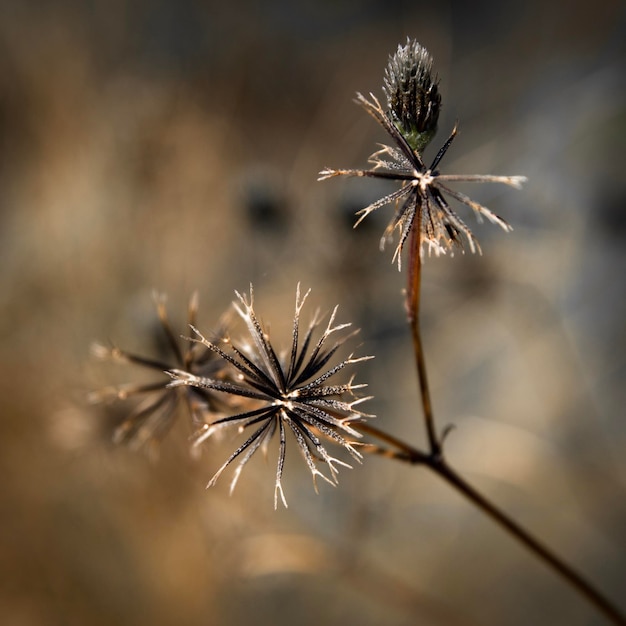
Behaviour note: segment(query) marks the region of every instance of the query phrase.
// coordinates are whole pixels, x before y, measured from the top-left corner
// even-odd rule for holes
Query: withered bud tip
[[[441,97],[438,91],[437,81],[432,72],[433,61],[427,50],[416,41],[408,39],[406,45],[399,45],[395,54],[391,56],[384,75],[384,89],[391,119],[411,146],[420,154],[435,134],[441,105]]]

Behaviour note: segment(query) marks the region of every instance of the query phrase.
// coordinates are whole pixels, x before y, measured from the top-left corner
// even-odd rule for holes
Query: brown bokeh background
[[[150,290],[167,291],[172,317],[183,325],[186,300],[195,288],[201,293],[201,327],[211,328],[238,290],[255,285],[258,311],[278,338],[289,330],[296,281],[313,288],[311,303],[324,309],[340,304],[340,317],[361,327],[362,350],[377,356],[359,369],[359,379],[369,382],[376,425],[416,443],[423,442],[412,357],[402,307],[403,276],[377,248],[388,207],[353,232],[353,214],[382,190],[368,181],[315,182],[323,166],[359,167],[383,137],[373,121],[351,102],[355,90],[380,93],[385,60],[408,35],[421,41],[435,57],[444,106],[437,143],[459,119],[460,132],[442,167],[449,172],[527,175],[530,181],[522,192],[484,186],[471,194],[515,225],[511,234],[476,225],[484,256],[430,259],[424,268],[423,325],[438,424],[456,424],[446,444],[450,460],[468,479],[585,573],[626,611],[625,324],[626,223],[624,174],[626,13],[623,2],[366,2],[315,0],[300,2],[22,2],[6,0],[0,5],[0,253],[1,257],[0,618],[13,626],[169,624],[485,624],[604,624],[593,609],[461,498],[424,471],[375,457],[341,475],[339,487],[314,495],[306,469],[291,448],[286,484],[289,510],[272,510],[274,461],[252,460],[232,498],[226,480],[207,493],[203,485],[231,450],[229,442],[209,447],[199,461],[188,458],[185,422],[164,443],[158,461],[108,443],[106,421],[83,401],[88,390],[135,376],[89,360],[90,343],[111,338],[126,348],[149,354],[155,322]]]

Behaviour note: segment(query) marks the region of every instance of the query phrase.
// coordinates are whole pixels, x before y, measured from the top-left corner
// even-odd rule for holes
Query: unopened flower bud
[[[391,56],[384,75],[384,89],[387,99],[390,117],[412,148],[421,153],[436,133],[441,101],[436,79],[432,76],[432,67],[433,61],[427,50],[416,41],[407,40],[406,46],[399,45],[395,54]]]

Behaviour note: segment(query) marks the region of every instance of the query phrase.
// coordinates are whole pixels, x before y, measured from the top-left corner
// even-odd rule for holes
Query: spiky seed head
[[[386,95],[389,113],[394,123],[414,150],[421,153],[435,135],[441,104],[441,97],[438,91],[437,81],[432,72],[433,61],[427,50],[416,41],[408,39],[406,45],[399,45],[395,54],[390,57],[384,76],[384,91]]]
[[[395,212],[381,239],[381,250],[397,229],[400,238],[394,255],[400,269],[402,248],[413,232],[420,254],[425,249],[438,255],[457,246],[463,248],[465,239],[471,252],[481,251],[471,231],[449,205],[446,195],[473,209],[479,221],[484,217],[508,231],[512,228],[501,218],[466,195],[448,186],[452,182],[502,183],[519,189],[526,180],[524,176],[464,175],[441,174],[438,167],[456,135],[456,126],[429,166],[425,164],[421,152],[436,132],[441,100],[432,73],[432,60],[426,50],[415,41],[408,40],[390,59],[384,78],[384,89],[388,102],[388,109],[384,109],[377,97],[371,93],[369,100],[358,92],[356,100],[384,129],[393,141],[392,145],[381,144],[381,148],[370,156],[371,169],[323,169],[319,174],[318,181],[340,176],[380,178],[387,181],[394,180],[401,184],[400,188],[375,201],[357,213],[357,225],[372,212],[386,205],[394,205]]]
[[[210,480],[208,486],[214,486],[225,469],[237,460],[237,465],[231,483],[231,492],[237,482],[241,471],[258,449],[266,450],[274,435],[278,435],[279,445],[275,485],[275,507],[280,500],[286,507],[282,484],[288,433],[292,434],[316,485],[318,477],[336,486],[339,467],[351,467],[347,463],[330,455],[325,446],[330,443],[342,448],[359,463],[362,457],[357,447],[361,434],[354,426],[369,417],[356,406],[370,398],[357,396],[354,392],[365,385],[355,384],[353,375],[345,383],[329,383],[353,365],[372,357],[355,357],[351,354],[332,367],[331,361],[343,343],[356,333],[336,335],[351,325],[335,323],[337,308],[333,310],[317,341],[313,339],[323,318],[316,313],[303,334],[300,325],[300,315],[309,291],[302,294],[298,284],[290,350],[283,352],[276,351],[265,328],[255,313],[252,286],[249,295],[237,293],[235,309],[245,323],[247,339],[242,345],[229,342],[222,347],[206,339],[194,328],[198,341],[236,369],[241,376],[231,381],[222,381],[200,376],[178,369],[168,372],[172,378],[171,387],[187,386],[221,392],[226,395],[250,400],[253,405],[212,422],[197,433],[196,445],[203,443],[215,433],[228,426],[235,427],[241,433],[250,429],[254,433],[236,449]],[[327,474],[317,467],[323,464],[327,467]]]
[[[115,386],[108,386],[89,394],[88,398],[91,403],[116,404],[116,401],[129,401],[133,407],[116,426],[111,438],[116,443],[125,443],[135,448],[145,447],[153,454],[158,451],[158,445],[171,429],[182,413],[190,417],[192,429],[195,431],[231,406],[223,397],[208,390],[189,387],[182,390],[169,388],[170,379],[164,372],[175,367],[183,368],[197,375],[208,375],[225,381],[233,374],[227,362],[199,344],[183,341],[170,323],[166,308],[166,299],[164,295],[155,293],[154,297],[159,323],[157,339],[164,344],[164,353],[159,357],[147,357],[129,352],[115,346],[92,345],[92,353],[96,358],[125,363],[155,374],[155,378],[147,382],[132,382]],[[189,324],[195,323],[198,309],[198,296],[194,293],[190,299],[187,312]],[[221,337],[226,331],[224,318],[217,334]],[[113,415],[117,418],[122,414],[114,410]]]

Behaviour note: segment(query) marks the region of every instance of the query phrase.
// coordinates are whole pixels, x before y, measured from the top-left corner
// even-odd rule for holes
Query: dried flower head
[[[214,421],[199,432],[195,444],[201,444],[219,429],[233,425],[241,432],[250,428],[255,430],[230,456],[207,484],[212,487],[226,468],[239,458],[231,484],[231,493],[245,465],[260,447],[265,453],[274,434],[278,431],[279,447],[274,500],[276,508],[279,495],[283,505],[287,506],[282,486],[282,479],[286,449],[286,432],[290,430],[311,473],[316,491],[318,476],[333,485],[337,483],[338,466],[351,467],[347,463],[330,455],[325,446],[326,441],[339,445],[359,462],[362,456],[354,446],[361,434],[351,425],[368,417],[355,407],[368,398],[354,396],[354,391],[365,386],[353,383],[353,378],[338,384],[329,384],[330,379],[352,365],[370,358],[349,356],[332,367],[329,363],[339,348],[354,332],[328,343],[331,336],[347,328],[350,324],[335,324],[336,308],[332,311],[326,326],[318,340],[314,342],[314,334],[321,322],[320,313],[315,314],[302,338],[300,332],[300,313],[310,291],[301,296],[298,284],[290,350],[283,354],[276,353],[269,336],[254,311],[252,286],[248,297],[235,292],[239,301],[234,303],[235,309],[245,323],[250,341],[237,346],[226,338],[219,344],[206,338],[194,328],[198,342],[232,365],[239,374],[234,382],[217,380],[212,377],[195,375],[189,371],[171,370],[172,387],[189,386],[254,400],[253,408]],[[319,470],[316,463],[326,463],[329,477]]]
[[[384,111],[378,100],[372,93],[370,101],[358,92],[356,101],[389,133],[394,145],[381,145],[381,149],[372,154],[369,160],[375,166],[369,170],[338,170],[327,168],[320,172],[318,181],[338,176],[369,177],[398,181],[401,187],[359,211],[356,226],[368,215],[382,206],[395,203],[395,212],[381,239],[381,250],[392,237],[395,230],[399,230],[399,240],[394,256],[400,269],[402,248],[413,229],[417,233],[420,252],[426,247],[437,255],[457,247],[463,248],[464,238],[472,252],[481,251],[478,243],[470,230],[449,205],[445,196],[449,196],[473,209],[479,221],[484,217],[508,231],[512,228],[500,217],[462,193],[448,187],[450,182],[496,182],[519,188],[526,178],[522,176],[461,175],[441,174],[437,168],[456,135],[456,126],[428,168],[422,159],[421,149],[430,139],[435,130],[441,99],[431,76],[432,59],[420,45],[410,41],[390,59],[385,76],[385,90],[389,103],[389,111]]]
[[[94,344],[91,351],[96,357],[134,365],[159,374],[154,381],[143,384],[130,383],[101,389],[90,394],[90,402],[100,402],[124,400],[134,397],[141,398],[121,424],[116,427],[113,436],[114,443],[127,443],[136,449],[148,444],[154,449],[170,430],[183,408],[190,418],[194,432],[206,423],[210,414],[219,413],[225,408],[224,399],[208,390],[194,388],[172,389],[169,385],[171,379],[164,372],[173,368],[181,368],[196,374],[222,378],[227,377],[227,364],[212,351],[201,346],[184,341],[173,331],[168,318],[163,295],[153,294],[162,333],[169,358],[150,358],[128,352],[117,347]],[[198,306],[197,293],[188,302],[188,324],[195,324]]]

